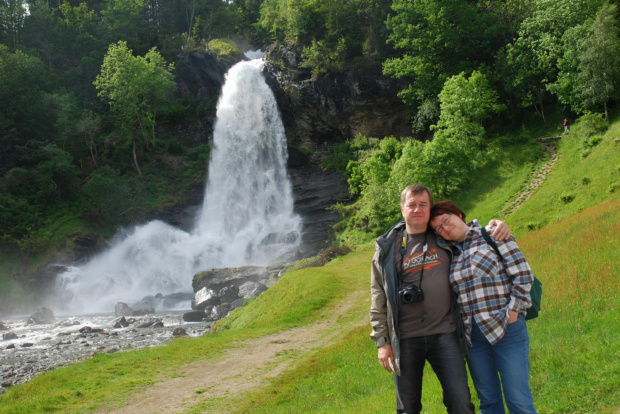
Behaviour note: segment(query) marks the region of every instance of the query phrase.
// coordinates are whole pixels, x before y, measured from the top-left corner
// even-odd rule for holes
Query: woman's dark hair
[[[441,201],[436,203],[432,208],[430,214],[429,227],[430,225],[430,220],[438,216],[445,214],[453,214],[459,217],[465,222],[466,215],[459,207],[455,205],[452,201],[447,200],[445,201]]]

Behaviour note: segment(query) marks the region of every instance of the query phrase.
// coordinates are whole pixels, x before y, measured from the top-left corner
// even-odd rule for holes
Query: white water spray
[[[286,141],[284,131],[275,100],[261,73],[264,63],[261,59],[238,63],[228,72],[217,109],[217,119],[214,130],[214,148],[212,152],[203,207],[195,229],[190,234],[159,221],[153,221],[133,229],[130,233],[117,237],[111,248],[80,268],[72,268],[59,278],[68,301],[62,311],[76,313],[112,312],[117,301],[132,303],[146,296],[160,293],[164,295],[181,291],[191,292],[192,276],[199,271],[215,268],[249,265],[265,265],[296,249],[300,240],[301,218],[294,213],[292,192],[286,169]]]

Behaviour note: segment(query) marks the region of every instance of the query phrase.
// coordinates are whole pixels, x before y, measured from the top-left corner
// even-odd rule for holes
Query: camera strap
[[[401,256],[401,266],[399,274],[399,286],[403,287],[401,286],[404,282],[404,264],[406,252],[406,247],[408,235],[407,231],[403,229],[402,237],[401,250],[400,248]],[[425,237],[423,247],[423,251],[422,266],[421,270],[419,288],[422,289],[422,283],[425,265],[425,261],[428,248],[428,230],[425,234]]]

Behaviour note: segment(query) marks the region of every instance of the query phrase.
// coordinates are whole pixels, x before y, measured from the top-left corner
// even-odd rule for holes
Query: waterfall
[[[133,303],[148,295],[190,292],[192,277],[197,272],[214,268],[270,264],[282,256],[295,251],[299,243],[302,221],[293,211],[292,189],[286,170],[287,151],[284,130],[274,96],[262,76],[263,60],[256,59],[237,64],[228,71],[217,108],[217,117],[214,128],[214,147],[212,151],[203,205],[193,231],[186,232],[159,221],[153,221],[116,236],[110,248],[81,267],[72,267],[59,278],[65,302],[62,311],[74,313],[111,312],[118,301]]]

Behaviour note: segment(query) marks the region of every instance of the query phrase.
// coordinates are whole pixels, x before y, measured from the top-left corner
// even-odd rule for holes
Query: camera
[[[399,295],[403,304],[407,304],[411,303],[420,302],[424,300],[424,295],[422,289],[417,286],[413,285],[400,290],[399,291]]]

